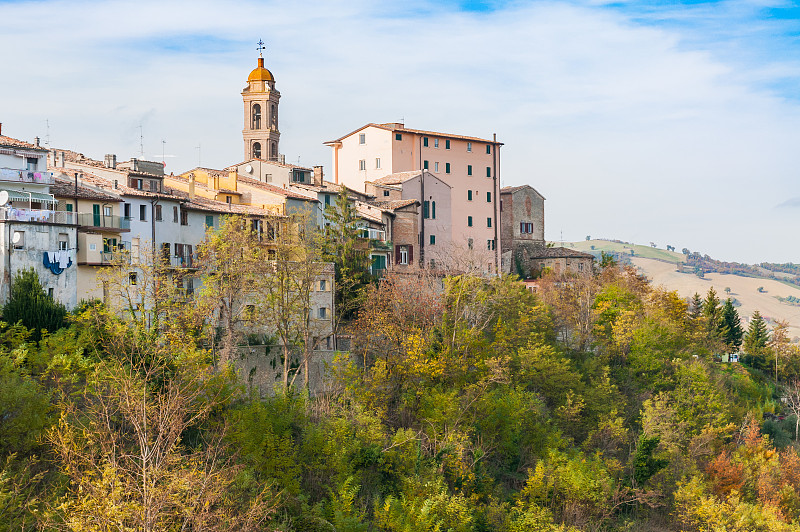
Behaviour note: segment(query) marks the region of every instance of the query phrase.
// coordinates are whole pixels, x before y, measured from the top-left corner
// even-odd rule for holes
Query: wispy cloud
[[[681,4],[650,3],[409,1],[401,7],[363,0],[292,3],[248,1],[234,3],[129,1],[21,2],[2,5],[0,47],[19,52],[3,56],[4,72],[15,72],[20,82],[5,85],[0,110],[5,132],[25,138],[44,137],[48,118],[52,143],[77,149],[97,157],[109,151],[125,157],[139,153],[139,124],[142,128],[146,153],[159,152],[162,138],[177,157],[167,163],[177,172],[197,163],[197,145],[202,144],[203,164],[220,167],[242,158],[240,92],[256,58],[255,41],[263,37],[267,44],[266,59],[281,92],[281,148],[291,160],[307,164],[328,163],[330,156],[321,142],[368,122],[404,119],[409,126],[487,136],[495,132],[503,142],[502,172],[505,184],[531,183],[547,197],[547,237],[573,239],[589,234],[617,235],[627,240],[667,242],[725,258],[755,261],[796,259],[799,251],[776,246],[749,220],[752,215],[768,222],[781,198],[796,189],[800,74],[797,15],[790,4],[734,1]],[[248,21],[265,21],[247,34]],[[725,220],[726,232],[715,230]]]

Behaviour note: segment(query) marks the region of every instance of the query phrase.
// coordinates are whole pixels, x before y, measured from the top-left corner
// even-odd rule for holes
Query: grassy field
[[[683,253],[669,251],[644,245],[630,244],[624,244],[603,240],[583,240],[585,241],[567,242],[563,243],[564,247],[590,253],[598,253],[602,251],[609,252],[615,252],[627,255],[633,250],[633,256],[637,257],[664,260],[676,264],[686,262]]]

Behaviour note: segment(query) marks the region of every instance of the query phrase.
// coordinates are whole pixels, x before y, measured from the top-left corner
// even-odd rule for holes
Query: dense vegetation
[[[73,530],[490,531],[653,530],[800,531],[800,475],[795,404],[798,351],[777,331],[730,331],[731,310],[711,293],[688,304],[673,293],[652,288],[632,271],[607,261],[596,277],[560,278],[545,275],[536,295],[511,278],[388,276],[378,285],[368,286],[348,326],[353,338],[352,350],[332,367],[332,392],[310,397],[299,381],[263,399],[244,390],[225,364],[210,355],[206,335],[186,325],[199,303],[180,297],[161,307],[165,317],[157,322],[120,317],[100,304],[86,304],[69,317],[69,325],[34,340],[26,326],[2,323],[0,336],[0,530]],[[751,366],[717,363],[714,358],[739,342],[745,346]],[[770,379],[773,362],[780,384]],[[233,268],[224,282],[235,282]]]

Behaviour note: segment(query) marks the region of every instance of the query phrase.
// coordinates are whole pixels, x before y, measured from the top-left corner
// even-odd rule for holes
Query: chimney
[[[323,166],[313,166],[313,184],[316,186],[323,186]]]
[[[40,139],[38,136],[34,138],[34,144],[37,148],[40,147]]]
[[[136,158],[131,158],[130,163],[130,170],[135,171],[137,171],[138,161]]]
[[[2,123],[0,123],[0,135],[2,135]]]
[[[285,154],[279,154],[279,161],[281,164],[285,164]]]
[[[117,165],[117,158],[115,154],[105,154],[104,160],[106,169],[107,168],[116,169]]]
[[[195,198],[195,177],[193,173],[192,172],[189,176],[189,181],[188,190],[189,198],[192,202]]]
[[[65,152],[63,150],[55,152],[55,166],[59,168],[65,168]]]

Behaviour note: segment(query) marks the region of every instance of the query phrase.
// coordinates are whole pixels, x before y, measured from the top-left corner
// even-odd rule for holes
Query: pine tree
[[[698,293],[695,293],[690,302],[689,307],[689,314],[691,319],[695,320],[699,319],[702,314],[703,306],[703,301],[701,297]]]
[[[740,318],[729,297],[723,305],[721,316],[724,327],[724,339],[731,351],[738,350],[742,343],[743,331]]]
[[[10,324],[21,322],[23,326],[33,330],[31,337],[34,341],[41,340],[41,329],[53,332],[66,325],[65,318],[67,311],[63,304],[55,301],[46,294],[38,276],[32,268],[18,271],[12,282],[9,300],[2,310],[3,320]]]
[[[722,318],[722,310],[720,306],[720,301],[713,287],[711,287],[708,292],[702,306],[702,314],[706,321],[706,327],[709,337],[713,339],[721,339],[724,335],[724,326]]]
[[[769,336],[765,322],[758,311],[755,311],[751,319],[747,332],[744,336],[743,349],[746,355],[745,362],[755,368],[760,369],[766,368],[766,353]]]

